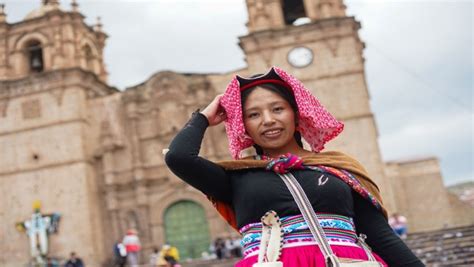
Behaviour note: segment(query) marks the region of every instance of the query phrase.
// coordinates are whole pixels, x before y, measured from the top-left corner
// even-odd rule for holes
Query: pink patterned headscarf
[[[344,126],[342,122],[337,121],[304,86],[301,82],[291,75],[279,68],[273,66],[268,73],[252,80],[264,78],[270,75],[275,75],[287,84],[293,91],[298,109],[298,114],[299,130],[303,138],[310,144],[312,151],[319,152],[324,148],[324,144],[337,136],[342,131]],[[229,148],[233,158],[237,159],[241,158],[241,151],[253,145],[254,143],[250,136],[246,132],[243,120],[241,100],[241,85],[239,81],[246,80],[246,78],[235,76],[228,85],[226,90],[220,101],[221,106],[224,108],[227,116],[225,123],[226,130],[229,141]]]

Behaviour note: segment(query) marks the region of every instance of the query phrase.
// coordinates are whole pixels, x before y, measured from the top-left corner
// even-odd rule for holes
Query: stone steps
[[[470,226],[438,230],[436,231],[410,234],[405,241],[406,243],[421,260],[428,266],[474,266],[474,225]]]

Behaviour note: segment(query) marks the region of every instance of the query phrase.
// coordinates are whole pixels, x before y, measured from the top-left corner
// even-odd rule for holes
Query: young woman
[[[303,188],[317,214],[332,249],[339,258],[367,259],[367,254],[356,242],[356,235],[360,233],[367,235],[367,242],[373,249],[375,258],[384,265],[395,266],[424,266],[419,260],[394,233],[387,222],[386,214],[377,188],[360,163],[340,152],[320,152],[326,143],[342,131],[343,125],[322,107],[317,99],[296,79],[279,68],[272,68],[268,73],[247,79],[237,76],[231,81],[224,95],[219,95],[201,112],[195,112],[190,120],[173,140],[165,157],[167,165],[179,177],[208,196],[225,219],[242,234],[244,257],[236,266],[249,267],[256,263],[262,227],[260,219],[268,210],[274,210],[279,215],[284,233],[284,242],[280,259],[285,267],[308,266],[324,266],[325,260],[310,232],[291,194],[277,173],[291,172]],[[231,154],[235,160],[215,163],[198,156],[201,143],[207,127],[218,125],[225,120]],[[258,155],[242,158],[242,151],[253,145]],[[311,151],[304,150],[301,137],[310,145]]]

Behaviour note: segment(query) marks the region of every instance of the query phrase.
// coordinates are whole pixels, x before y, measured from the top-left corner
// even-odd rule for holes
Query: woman
[[[296,79],[279,68],[272,68],[267,74],[248,79],[236,76],[230,83],[224,95],[218,96],[201,112],[195,112],[192,118],[173,140],[165,157],[167,165],[179,177],[208,196],[227,221],[243,235],[244,258],[236,266],[249,267],[256,263],[261,229],[260,219],[268,210],[274,210],[280,217],[285,232],[283,249],[280,258],[285,267],[302,266],[324,266],[324,258],[311,235],[291,194],[277,173],[291,172],[303,188],[319,218],[332,249],[337,256],[346,258],[367,259],[366,252],[356,244],[356,234],[363,233],[367,235],[367,242],[372,248],[378,261],[388,266],[424,266],[393,232],[388,224],[377,188],[357,161],[339,152],[320,152],[326,143],[342,131],[343,125],[324,109],[316,98]],[[217,125],[225,120],[229,145],[234,161],[214,163],[198,156],[201,142],[207,127]],[[242,150],[254,145],[257,155],[242,159]],[[303,149],[301,136],[309,143],[312,151]]]

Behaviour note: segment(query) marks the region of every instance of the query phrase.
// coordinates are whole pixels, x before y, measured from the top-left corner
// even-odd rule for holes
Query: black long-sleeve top
[[[191,119],[172,141],[165,157],[166,164],[176,175],[189,184],[207,195],[231,205],[236,213],[238,228],[250,223],[259,222],[262,215],[269,210],[275,210],[280,217],[300,214],[298,207],[291,194],[279,176],[272,172],[259,168],[229,171],[210,161],[198,156],[202,140],[208,125],[207,117],[199,113],[195,113]],[[363,233],[367,235],[367,242],[378,255],[384,259],[389,266],[424,266],[405,244],[393,231],[382,214],[368,201],[355,192],[344,182],[338,178],[326,173],[322,173],[312,170],[295,170],[291,172],[301,185],[308,197],[315,211],[325,213],[332,213],[354,218],[357,233]]]

